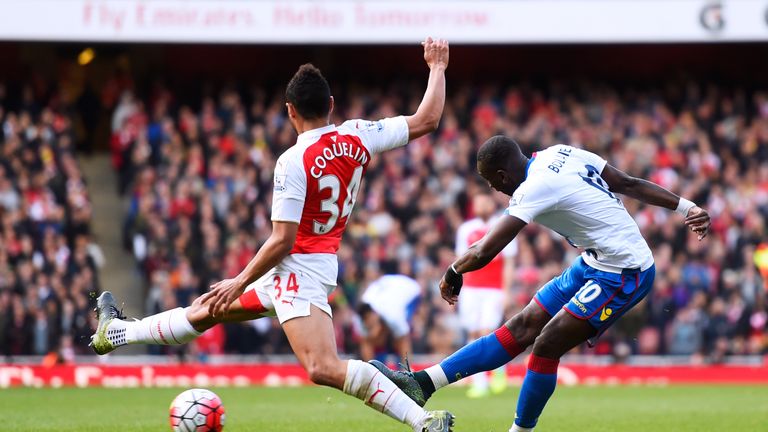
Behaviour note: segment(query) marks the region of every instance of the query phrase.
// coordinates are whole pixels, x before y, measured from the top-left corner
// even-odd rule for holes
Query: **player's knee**
[[[520,312],[507,321],[505,325],[510,331],[514,337],[518,345],[522,348],[526,347],[532,344],[537,334],[527,327],[529,324]]]
[[[533,346],[533,354],[542,357],[555,359],[560,357],[564,354],[562,351],[563,343],[558,336],[559,333],[554,326],[546,326],[535,339]]]
[[[336,384],[335,378],[338,374],[338,361],[334,360],[318,358],[319,359],[312,359],[307,363],[306,368],[310,380],[314,383],[320,385],[332,386]]]
[[[332,379],[332,375],[329,370],[325,368],[320,365],[314,365],[307,368],[309,378],[314,384],[321,385],[330,386],[333,384]]]
[[[186,309],[188,321],[196,328],[203,326],[212,325],[216,323],[216,321],[209,313],[208,305],[201,302],[199,297]]]
[[[524,310],[514,316],[509,320],[505,324],[515,338],[518,345],[522,347],[527,347],[533,344],[537,337],[541,332],[542,328],[545,323],[541,323],[537,318],[528,313]]]

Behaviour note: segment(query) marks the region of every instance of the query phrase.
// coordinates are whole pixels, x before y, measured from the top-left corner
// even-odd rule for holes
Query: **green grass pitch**
[[[768,431],[768,386],[586,387],[560,387],[556,392],[540,420],[537,432],[575,431],[594,432],[755,432]],[[69,389],[0,389],[0,416],[5,431],[169,431],[167,415],[170,402],[182,389]],[[227,410],[226,431],[334,432],[339,431],[408,431],[407,427],[374,412],[359,401],[334,390],[319,387],[281,388],[212,388],[222,399]],[[450,409],[457,417],[456,432],[508,431],[513,417],[519,388],[513,387],[501,395],[479,400],[469,400],[464,395],[465,388],[447,388],[436,394],[426,407],[432,409]]]

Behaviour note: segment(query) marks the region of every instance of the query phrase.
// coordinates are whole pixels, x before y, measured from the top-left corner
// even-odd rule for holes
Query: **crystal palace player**
[[[647,295],[652,286],[655,270],[653,256],[638,227],[615,193],[622,194],[649,204],[674,210],[685,217],[685,223],[701,240],[706,236],[710,222],[708,213],[691,202],[672,193],[653,183],[632,177],[609,165],[600,156],[571,146],[556,145],[526,158],[512,139],[497,135],[485,142],[478,152],[478,172],[493,188],[511,196],[510,204],[504,215],[486,236],[449,267],[440,284],[442,298],[454,305],[462,282],[462,274],[476,270],[488,264],[527,224],[535,221],[561,234],[574,246],[585,250],[567,270],[541,288],[529,305],[494,332],[466,346],[436,365],[415,373],[388,370],[383,364],[372,362],[422,406],[435,390],[477,372],[491,370],[506,363],[532,345],[533,349],[520,393],[512,432],[532,431],[545,405],[555,389],[559,358],[577,345],[595,338]]]
[[[358,360],[342,361],[337,354],[328,296],[336,285],[338,266],[336,253],[357,197],[363,175],[374,154],[405,145],[410,140],[434,131],[442,114],[445,97],[445,72],[449,57],[448,42],[429,38],[424,43],[424,58],[430,70],[426,93],[415,114],[376,121],[351,120],[338,127],[328,123],[334,102],[328,84],[318,69],[310,65],[302,66],[288,84],[286,92],[288,118],[299,134],[297,142],[278,159],[275,171],[272,211],[273,232],[248,265],[238,276],[217,283],[189,307],[170,310],[138,321],[127,321],[118,313],[113,296],[106,291],[98,300],[99,325],[91,344],[97,353],[104,354],[124,344],[152,344],[173,345],[189,342],[207,329],[220,322],[249,320],[265,316],[277,316],[297,357],[314,383],[335,387],[419,431],[450,431],[453,416],[445,411],[426,412],[371,365]]]

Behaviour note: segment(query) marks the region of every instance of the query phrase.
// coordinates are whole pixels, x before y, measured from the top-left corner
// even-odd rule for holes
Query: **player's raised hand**
[[[433,39],[429,36],[422,44],[424,48],[424,59],[431,70],[436,67],[447,68],[449,61],[449,45],[447,41],[443,39]]]
[[[208,309],[211,316],[226,315],[233,301],[239,297],[244,292],[245,286],[236,279],[225,279],[212,285],[210,291],[199,298],[202,304],[208,303]]]
[[[684,222],[694,233],[698,234],[698,240],[705,238],[708,233],[711,221],[710,222],[710,217],[707,211],[697,206],[695,206],[689,210]]]

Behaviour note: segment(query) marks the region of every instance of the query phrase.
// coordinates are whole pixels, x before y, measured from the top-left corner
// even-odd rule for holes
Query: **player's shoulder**
[[[548,160],[559,155],[572,154],[577,148],[569,145],[563,144],[554,144],[544,149],[538,150],[535,154],[535,158],[542,161]]]
[[[566,157],[587,158],[601,157],[600,156],[588,150],[582,148],[560,143],[562,144],[556,144],[538,152],[537,154],[546,155],[544,159],[561,157],[564,156]]]
[[[523,183],[526,188],[537,187],[544,184],[552,186],[556,186],[563,181],[562,174],[570,171],[578,170],[579,162],[584,160],[585,156],[584,151],[576,147],[563,144],[556,144],[544,149],[536,152],[529,163],[526,179]]]
[[[516,194],[522,191],[529,191],[547,189],[553,184],[557,184],[557,179],[553,180],[553,177],[549,171],[548,165],[547,161],[542,160],[541,165],[530,168],[525,179],[518,187],[515,191]]]
[[[509,207],[520,205],[525,202],[547,200],[552,199],[552,195],[557,196],[564,185],[562,181],[549,173],[546,161],[542,160],[543,170],[540,166],[537,170],[531,169],[526,178],[517,188],[513,193],[509,201]]]
[[[288,149],[281,154],[276,161],[276,165],[275,169],[278,170],[284,169],[289,165],[296,160],[300,158],[300,154],[295,151],[294,146]]]
[[[282,160],[284,161],[293,158],[300,157],[306,151],[307,147],[306,145],[301,145],[297,143],[288,148],[278,157],[278,161]]]
[[[294,145],[282,153],[278,158],[276,162],[275,169],[276,174],[277,173],[298,170],[303,170],[304,165],[303,161],[304,153],[306,150],[306,146]]]

